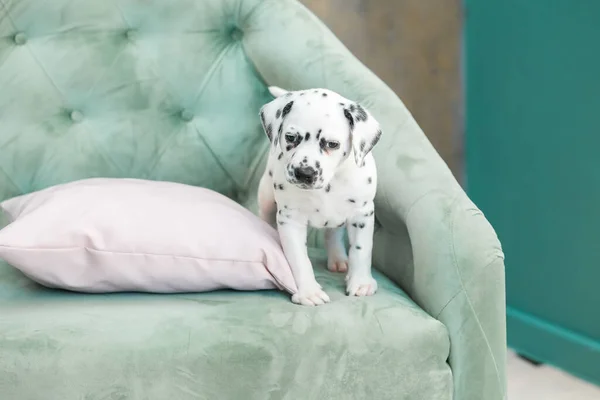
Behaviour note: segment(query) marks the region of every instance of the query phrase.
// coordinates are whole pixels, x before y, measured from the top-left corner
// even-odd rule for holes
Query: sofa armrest
[[[408,292],[415,301],[447,327],[451,342],[451,348],[449,360],[454,376],[454,391],[456,400],[500,400],[506,398],[506,378],[505,373],[506,347],[505,295],[503,254],[495,232],[481,213],[461,190],[452,192],[440,191],[429,192],[414,203],[403,216],[394,213],[396,218],[380,219],[381,226],[376,235],[374,255],[374,263]],[[383,214],[394,212],[383,204]]]

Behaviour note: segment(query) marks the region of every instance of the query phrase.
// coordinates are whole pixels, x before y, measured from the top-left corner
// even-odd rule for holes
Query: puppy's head
[[[334,176],[338,167],[352,154],[355,162],[360,167],[364,165],[364,159],[379,140],[381,133],[378,122],[362,106],[326,89],[313,89],[290,92],[271,86],[270,91],[276,98],[261,108],[260,115],[264,130],[276,151],[278,161],[285,171],[287,181],[303,189],[320,189],[327,185]]]

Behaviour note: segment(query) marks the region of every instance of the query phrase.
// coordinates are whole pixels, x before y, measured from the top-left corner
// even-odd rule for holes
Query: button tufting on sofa
[[[76,123],[82,121],[84,116],[83,116],[82,112],[81,112],[77,110],[73,110],[72,112],[71,110],[70,116],[71,120]]]
[[[13,39],[16,44],[19,45],[24,45],[27,41],[27,36],[26,34],[22,32],[19,32],[15,34]]]
[[[235,26],[233,27],[232,27],[229,33],[232,40],[237,41],[241,40],[243,37],[243,31],[237,27]]]
[[[194,119],[194,114],[190,111],[185,109],[180,112],[180,118],[184,121],[189,122]]]
[[[138,37],[138,31],[135,29],[129,29],[125,31],[125,36],[128,40],[133,41],[137,39]]]

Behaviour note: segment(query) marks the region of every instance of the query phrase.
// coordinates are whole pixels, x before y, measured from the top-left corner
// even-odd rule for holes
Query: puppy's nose
[[[308,166],[303,166],[305,167],[299,167],[294,170],[294,174],[297,180],[301,182],[308,183],[312,182],[316,176],[317,175],[317,171],[313,168]]]

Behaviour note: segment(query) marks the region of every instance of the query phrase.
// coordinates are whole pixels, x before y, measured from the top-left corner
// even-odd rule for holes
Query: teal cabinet
[[[553,364],[586,379],[600,383],[600,0],[466,0],[465,42],[466,90],[466,183],[469,194],[496,228],[506,254],[508,345],[520,353],[537,361]]]

